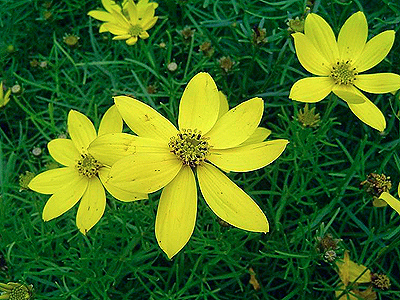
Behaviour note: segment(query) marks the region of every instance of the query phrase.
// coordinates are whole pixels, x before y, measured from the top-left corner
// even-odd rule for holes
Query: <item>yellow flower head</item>
[[[381,33],[367,42],[368,28],[365,16],[361,11],[350,16],[341,29],[337,41],[331,28],[323,18],[313,13],[309,14],[305,21],[304,34],[298,32],[293,34],[297,57],[306,70],[317,76],[301,79],[292,86],[289,97],[294,100],[311,103],[320,101],[332,92],[347,103],[352,112],[364,123],[380,131],[385,130],[386,122],[382,112],[359,90],[379,94],[394,91],[400,89],[400,76],[392,73],[359,74],[375,66],[384,59],[389,52],[394,42],[395,33],[392,29]]]
[[[94,158],[88,150],[89,144],[96,140],[97,136],[101,136],[107,133],[122,132],[122,120],[116,107],[112,106],[105,114],[102,120],[97,134],[92,122],[84,115],[72,109],[68,115],[68,129],[71,139],[65,139],[61,138],[53,140],[48,143],[48,149],[50,154],[57,162],[65,167],[49,170],[38,175],[30,181],[29,188],[37,192],[45,194],[53,194],[45,205],[42,216],[44,220],[48,221],[61,215],[70,209],[80,200],[76,221],[77,226],[84,235],[100,220],[104,212],[106,203],[105,187],[111,195],[122,201],[130,201],[147,198],[147,194],[139,193],[130,193],[113,186],[106,182],[110,168],[108,164]]]
[[[155,3],[149,3],[148,0],[140,0],[137,4],[132,0],[124,0],[121,7],[112,0],[102,0],[102,4],[107,11],[99,11],[95,10],[88,13],[88,15],[105,23],[101,25],[99,31],[104,32],[108,31],[115,35],[114,40],[126,40],[127,45],[133,45],[137,42],[138,38],[145,39],[149,37],[147,30],[153,27],[159,17],[154,17],[155,11],[159,4]]]
[[[255,202],[240,188],[217,168],[227,171],[247,172],[264,167],[279,157],[289,141],[283,139],[264,142],[263,139],[250,144],[245,143],[256,132],[264,110],[263,100],[259,98],[250,99],[219,116],[221,99],[214,81],[208,73],[199,73],[190,80],[183,94],[179,107],[178,128],[151,107],[135,99],[125,96],[114,97],[115,103],[123,119],[137,136],[122,134],[105,135],[92,144],[89,149],[95,157],[112,165],[108,181],[121,189],[151,193],[163,188],[157,212],[155,228],[157,240],[161,248],[170,258],[182,249],[191,237],[195,225],[197,206],[197,191],[195,175],[197,175],[200,190],[205,200],[213,212],[220,218],[230,224],[242,229],[257,232],[268,232],[269,228],[267,218]],[[114,155],[106,155],[107,145],[115,151]],[[128,155],[117,161],[118,153]]]
[[[0,82],[0,108],[5,106],[10,100],[11,89],[8,89],[4,95],[3,84],[3,82]]]

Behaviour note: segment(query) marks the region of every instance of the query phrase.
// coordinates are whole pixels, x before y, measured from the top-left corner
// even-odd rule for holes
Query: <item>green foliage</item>
[[[297,112],[305,106],[288,99],[288,93],[294,82],[307,74],[296,58],[292,39],[286,25],[288,18],[301,17],[306,9],[305,1],[225,0],[160,1],[156,13],[160,19],[149,32],[150,38],[130,47],[123,41],[113,41],[109,33],[98,33],[99,22],[87,16],[87,12],[101,6],[100,1],[88,0],[47,1],[31,0],[0,1],[0,79],[8,87],[18,83],[24,89],[0,110],[0,252],[8,268],[0,268],[0,282],[20,281],[35,285],[35,299],[334,299],[334,291],[339,279],[332,264],[323,261],[315,249],[316,237],[328,233],[343,240],[341,246],[349,250],[353,261],[363,264],[374,272],[387,274],[393,284],[389,291],[378,291],[378,299],[399,299],[400,216],[391,209],[372,207],[372,199],[358,185],[371,173],[384,173],[392,178],[394,196],[400,179],[399,136],[399,98],[390,94],[369,96],[385,115],[388,125],[383,135],[361,123],[344,104],[331,97],[315,105],[322,118],[317,128],[304,128],[297,120]],[[203,200],[199,199],[198,218],[193,236],[183,250],[169,261],[155,242],[154,225],[159,193],[134,203],[123,203],[109,197],[104,218],[84,237],[75,226],[75,208],[54,220],[44,223],[40,215],[49,196],[26,190],[19,191],[18,177],[26,171],[37,173],[44,171],[51,158],[46,148],[47,142],[66,132],[66,115],[71,108],[86,114],[98,126],[100,117],[113,102],[112,96],[127,94],[147,103],[172,120],[177,120],[178,104],[186,83],[199,71],[208,71],[228,98],[231,107],[254,96],[265,99],[265,112],[262,125],[272,130],[272,138],[286,138],[291,142],[281,157],[264,169],[242,174],[229,174],[264,210],[270,222],[271,232],[266,234],[249,233],[235,228],[221,226]],[[388,29],[399,30],[400,5],[393,1],[335,1],[316,1],[312,9],[326,19],[337,32],[346,19],[354,12],[362,9],[368,18],[370,37]],[[391,52],[373,71],[400,73],[400,42],[397,38]],[[80,36],[78,48],[70,48],[62,41],[65,33]],[[252,35],[255,29],[265,28],[267,43],[254,44]],[[219,61],[224,55],[235,62],[229,73],[222,70]],[[211,42],[214,52],[210,57],[198,49],[205,42]],[[261,287],[257,292],[249,282],[251,266]],[[191,38],[183,39],[181,32],[186,26],[195,31]],[[32,155],[33,147],[41,147],[45,152],[39,156]],[[167,65],[174,61],[178,66],[177,71],[169,71]],[[35,66],[35,61],[48,63],[46,67]]]

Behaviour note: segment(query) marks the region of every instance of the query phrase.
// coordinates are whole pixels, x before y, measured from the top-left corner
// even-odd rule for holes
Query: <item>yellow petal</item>
[[[359,283],[371,283],[371,272],[366,266],[358,264],[350,260],[348,251],[345,251],[343,260],[338,260],[335,262],[338,268],[338,273],[342,281],[345,285],[356,282]]]
[[[304,78],[299,80],[292,86],[289,97],[290,99],[302,102],[311,103],[319,102],[320,101],[330,94],[334,86],[334,81],[329,77],[310,77]]]
[[[207,73],[197,73],[189,82],[185,89],[180,102],[178,123],[180,129],[196,129],[204,134],[206,134],[214,125],[218,118],[220,101],[217,87],[211,76]]]
[[[145,39],[149,38],[149,33],[148,35],[147,31],[144,31],[140,33],[139,36],[141,39]]]
[[[335,94],[346,102],[353,113],[363,122],[368,125],[377,130],[382,131],[386,128],[386,123],[385,118],[380,110],[366,97],[360,91],[353,87],[354,88],[352,93],[342,90],[334,90]]]
[[[128,12],[129,18],[131,21],[132,22],[137,22],[138,18],[138,14],[137,10],[136,5],[133,1],[128,1],[124,8]]]
[[[61,215],[73,207],[79,200],[82,196],[86,190],[88,183],[88,179],[82,176],[78,176],[68,183],[66,183],[64,187],[60,189],[50,197],[45,206],[43,212],[42,217],[44,221],[48,221]]]
[[[306,17],[305,24],[305,33],[306,37],[310,39],[316,49],[324,56],[326,60],[332,64],[339,60],[339,52],[335,36],[332,29],[329,25],[323,18],[316,14],[311,13]]]
[[[55,193],[67,185],[71,182],[80,177],[77,171],[74,167],[66,167],[64,168],[60,168],[49,170],[39,174],[33,178],[30,182],[28,186],[31,190],[44,194],[51,194]]]
[[[68,131],[74,144],[76,148],[80,153],[85,153],[90,143],[95,139],[97,135],[94,127],[92,123],[86,116],[79,112],[74,110],[70,110],[68,117]]]
[[[169,150],[158,153],[137,153],[123,158],[115,163],[112,167],[109,176],[109,183],[117,187],[127,191],[146,193],[151,193],[156,191],[167,185],[177,175],[181,168],[182,164],[173,153],[172,154]]]
[[[104,11],[95,10],[88,12],[88,15],[98,20],[106,22],[109,22],[114,20],[113,16],[109,13]]]
[[[340,59],[344,61],[352,60],[353,62],[357,60],[364,48],[367,39],[368,33],[368,26],[367,21],[363,12],[359,11],[348,18],[342,27],[339,33],[338,38],[338,46],[340,55]]]
[[[356,88],[352,85],[335,85],[333,89],[333,93],[337,95],[340,98],[348,103],[358,104],[366,102],[365,101],[366,97]]]
[[[65,166],[75,166],[77,160],[80,159],[80,154],[71,139],[54,139],[49,142],[47,146],[50,154],[57,162]]]
[[[123,133],[112,133],[103,135],[95,139],[90,145],[87,151],[103,164],[111,166],[120,159],[138,152],[143,153],[169,151],[168,144],[162,141],[149,138],[145,138]]]
[[[291,35],[294,37],[294,42],[296,50],[296,54],[302,66],[309,72],[313,74],[322,76],[326,76],[330,74],[330,67],[331,63],[329,63],[326,59],[315,47],[311,41],[307,36],[302,33],[295,33]]]
[[[115,105],[112,105],[104,114],[99,126],[98,135],[99,136],[109,133],[118,133],[122,132],[123,125],[123,121],[121,116],[118,110]]]
[[[271,130],[261,127],[257,127],[256,129],[250,137],[239,146],[241,146],[253,144],[262,142],[271,134]]]
[[[193,172],[189,166],[184,166],[172,181],[163,189],[159,203],[157,213],[155,225],[155,232],[157,241],[161,249],[171,258],[183,248],[189,240],[193,232],[195,226],[197,207],[197,188]]]
[[[115,36],[111,39],[115,40],[126,40],[131,38],[131,35],[129,34],[124,34],[126,35],[121,35]]]
[[[122,117],[133,132],[140,136],[164,140],[168,142],[171,137],[177,134],[177,130],[174,125],[155,110],[146,104],[128,96],[118,96],[113,98]]]
[[[111,195],[115,198],[121,201],[125,202],[129,202],[137,200],[146,199],[148,199],[148,195],[144,193],[131,192],[123,190],[117,187],[112,185],[107,182],[109,176],[110,168],[108,167],[104,167],[100,169],[98,174],[101,181],[104,186]]]
[[[88,180],[88,185],[86,190],[81,199],[78,210],[76,218],[76,224],[81,233],[86,234],[101,218],[103,216],[106,204],[106,198],[104,189],[100,181],[96,176]]]
[[[380,196],[379,198],[383,200],[399,214],[400,214],[400,201],[388,193],[387,192],[383,192]]]
[[[261,120],[264,108],[263,101],[261,98],[253,98],[238,105],[226,113],[218,120],[213,128],[205,136],[209,138],[208,143],[215,149],[224,149],[234,147],[242,143],[249,138],[256,129]]]
[[[262,211],[250,196],[249,196],[226,176],[213,166],[206,163],[197,167],[197,172],[200,189],[205,200],[214,213],[220,218],[228,223],[241,229],[257,232],[269,232],[269,225],[266,217]]]
[[[354,83],[355,86],[364,91],[377,94],[384,93],[388,93],[392,91],[396,90],[400,88],[400,75],[392,73],[378,73],[374,74],[366,74],[358,75]]]
[[[119,5],[116,4],[115,1],[111,0],[103,0],[101,1],[103,6],[108,12],[112,12],[115,9],[119,9]]]
[[[218,119],[224,115],[229,109],[229,105],[227,99],[227,97],[220,91],[218,92],[220,101],[219,112]]]
[[[354,64],[356,68],[359,73],[370,69],[378,64],[386,57],[393,45],[395,36],[395,31],[389,30],[381,33],[369,40],[366,44],[363,50],[358,59]]]
[[[126,40],[126,44],[131,46],[132,45],[136,44],[137,40],[138,42],[138,38],[137,36],[133,36]]]
[[[128,35],[128,30],[129,28],[120,25],[115,23],[106,23],[102,25],[103,30],[104,30],[108,31],[115,35]]]
[[[255,170],[266,166],[278,158],[284,150],[289,142],[283,139],[279,140],[270,141],[254,144],[228,149],[219,150],[219,149],[211,150],[207,160],[211,162],[222,169],[237,172],[245,172]]]

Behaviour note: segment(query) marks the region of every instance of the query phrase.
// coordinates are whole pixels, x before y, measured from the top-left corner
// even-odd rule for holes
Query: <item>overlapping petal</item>
[[[330,94],[335,84],[331,77],[309,77],[308,78],[304,78],[297,81],[292,87],[289,96],[290,99],[302,102],[311,103],[319,102],[320,101]]]
[[[355,82],[354,80],[354,85],[360,89],[367,92],[379,94],[384,93],[388,93],[400,89],[400,75],[392,73],[378,73],[374,74],[362,74],[357,76]]]
[[[210,155],[206,159],[222,169],[237,172],[245,172],[255,170],[266,166],[271,163],[279,157],[285,149],[288,142],[287,140],[280,139],[276,140],[253,144],[243,146],[229,149],[218,149],[210,151]]]
[[[261,120],[264,108],[262,98],[253,98],[240,104],[226,113],[218,120],[213,128],[205,135],[209,140],[209,144],[215,149],[224,149],[237,146],[249,138],[254,132]]]
[[[98,135],[99,136],[110,133],[117,133],[122,132],[123,125],[123,121],[121,116],[116,106],[114,105],[107,110],[103,116],[99,126]]]
[[[263,127],[258,127],[248,139],[239,145],[240,146],[248,145],[262,142],[271,134],[271,130],[268,129]]]
[[[100,181],[97,177],[92,177],[88,182],[87,188],[81,199],[78,210],[76,218],[76,224],[81,233],[86,234],[100,219],[103,216],[106,204],[106,197],[104,189]]]
[[[183,248],[189,240],[193,232],[195,225],[197,209],[197,189],[194,174],[189,166],[184,166],[172,181],[163,189],[158,207],[155,226],[156,239],[161,249],[171,258]]]
[[[180,102],[179,111],[178,124],[180,130],[185,129],[196,129],[204,134],[206,134],[214,125],[218,118],[220,101],[217,87],[211,76],[207,73],[199,73],[190,80],[185,89]]]
[[[88,15],[98,20],[106,22],[112,22],[114,19],[112,15],[108,12],[104,11],[94,10],[88,13]]]
[[[364,99],[367,99],[364,94],[363,94],[356,88],[352,85],[335,85],[333,89],[333,93],[343,100],[348,103],[358,104],[363,103],[367,100]]]
[[[312,42],[307,36],[302,33],[294,33],[292,35],[294,39],[295,48],[296,50],[296,54],[302,66],[309,72],[316,75],[325,76],[329,75],[332,62],[328,62],[328,61],[317,49]]]
[[[51,194],[55,193],[64,187],[69,183],[80,177],[77,171],[74,167],[66,167],[64,168],[60,168],[49,170],[39,174],[32,179],[29,184],[30,189],[39,193],[46,194]]]
[[[245,230],[257,232],[269,232],[269,225],[266,217],[262,211],[254,201],[241,189],[235,184],[225,175],[212,165],[206,163],[197,167],[197,172],[200,189],[205,200],[214,213],[221,219],[234,226]]]
[[[81,176],[76,176],[73,180],[68,182],[64,182],[64,187],[60,189],[51,196],[47,202],[43,210],[42,217],[44,221],[48,221],[57,217],[61,215],[73,207],[79,200],[82,196],[86,190],[88,183],[88,178]]]
[[[102,167],[99,171],[98,175],[102,183],[108,192],[115,198],[121,201],[125,202],[129,202],[138,200],[147,199],[148,195],[144,193],[132,192],[121,189],[108,183],[108,181],[110,169],[109,167]]]
[[[133,132],[140,136],[145,137],[163,140],[168,142],[171,137],[177,134],[177,130],[173,124],[152,108],[144,103],[127,96],[118,96],[113,99],[122,117]]]
[[[354,64],[358,72],[360,73],[370,69],[378,64],[386,57],[393,45],[395,36],[395,31],[389,30],[381,33],[377,35],[367,42],[362,52],[359,57]]]
[[[386,192],[383,192],[380,196],[379,198],[383,200],[393,209],[399,214],[400,214],[400,201],[394,197],[390,194]]]
[[[343,26],[342,26],[338,36],[338,45],[340,56],[341,61],[356,61],[359,57],[363,50],[366,43],[367,38],[368,34],[368,26],[366,18],[363,12],[359,11],[360,12],[355,13],[347,19]]]
[[[181,161],[172,153],[168,151],[161,151],[163,152],[143,153],[137,153],[121,159],[112,166],[109,176],[109,183],[117,187],[127,191],[147,193],[151,193],[156,191],[167,185],[178,173],[182,167]]]
[[[89,145],[97,136],[96,131],[92,123],[86,116],[79,112],[74,110],[70,110],[68,117],[68,131],[75,146],[77,150],[81,153],[85,153]]]
[[[80,157],[80,153],[75,146],[72,140],[68,139],[54,139],[49,142],[47,146],[50,154],[53,158],[55,160],[62,165],[67,166],[75,166],[76,162]]]
[[[306,17],[305,24],[305,29],[304,29],[306,37],[310,39],[316,49],[324,56],[327,61],[331,63],[335,63],[339,58],[339,52],[338,47],[335,36],[332,29],[329,25],[323,18],[316,14],[311,13]]]
[[[229,105],[227,99],[227,97],[220,91],[218,92],[220,101],[219,112],[218,119],[224,115],[229,109]]]

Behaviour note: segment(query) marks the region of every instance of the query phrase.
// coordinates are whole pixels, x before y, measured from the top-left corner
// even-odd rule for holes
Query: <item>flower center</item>
[[[97,175],[98,171],[103,165],[92,156],[93,155],[87,154],[81,154],[81,159],[77,161],[76,165],[77,171],[78,169],[79,174],[87,177],[90,178]]]
[[[356,68],[351,65],[350,61],[343,61],[339,62],[339,60],[337,63],[332,66],[332,71],[331,69],[330,77],[334,79],[335,84],[342,85],[346,85],[353,84],[355,77],[358,73],[356,69]]]
[[[139,36],[139,35],[143,30],[141,26],[139,25],[132,25],[129,30],[129,34],[132,36]]]
[[[210,146],[207,141],[206,138],[202,137],[201,132],[196,129],[193,130],[189,129],[183,129],[178,132],[177,136],[171,137],[169,144],[168,144],[174,154],[181,160],[183,164],[188,165],[194,167],[198,165],[204,161],[209,152]]]
[[[21,286],[14,287],[11,291],[9,295],[9,299],[12,300],[23,300],[30,299],[31,295],[31,294],[28,288],[23,285],[19,285]]]

